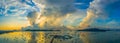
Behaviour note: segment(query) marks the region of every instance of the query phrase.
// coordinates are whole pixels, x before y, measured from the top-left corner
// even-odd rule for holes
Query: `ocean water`
[[[118,31],[112,31],[98,32],[83,31],[20,31],[16,32],[12,32],[0,34],[0,43],[120,43],[120,32]]]

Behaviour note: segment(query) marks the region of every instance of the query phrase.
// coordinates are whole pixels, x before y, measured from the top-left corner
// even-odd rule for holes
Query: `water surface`
[[[12,32],[8,33],[0,34],[0,43],[120,43],[120,32],[118,31],[112,31],[100,32],[96,32],[82,31],[21,31],[17,32]]]

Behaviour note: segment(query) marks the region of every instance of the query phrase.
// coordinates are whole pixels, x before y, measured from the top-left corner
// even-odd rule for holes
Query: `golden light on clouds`
[[[39,25],[40,25],[40,27],[44,28],[45,25],[45,27],[50,26],[60,26],[61,22],[63,18],[61,17],[56,18],[52,16],[53,17],[48,17],[42,16],[44,17],[41,17]]]
[[[80,21],[80,26],[79,27],[80,29],[84,29],[90,26],[90,25],[93,20],[91,19],[95,17],[93,12],[90,10],[87,11],[87,16],[84,18],[83,19],[81,23]]]

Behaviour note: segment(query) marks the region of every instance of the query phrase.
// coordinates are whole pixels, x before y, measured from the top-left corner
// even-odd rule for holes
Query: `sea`
[[[16,32],[12,32],[4,33],[0,34],[0,43],[120,43],[120,31],[97,31],[99,32],[95,31],[14,31]]]

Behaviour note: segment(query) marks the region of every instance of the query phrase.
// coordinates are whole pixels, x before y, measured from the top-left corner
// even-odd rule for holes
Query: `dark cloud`
[[[38,17],[39,19],[40,14],[39,14],[35,11],[31,12],[29,12],[27,16],[28,19],[31,25],[34,25],[37,21]]]
[[[62,16],[72,12],[71,13],[76,11],[76,8],[75,8],[73,3],[74,3],[74,0],[44,0],[43,4],[44,3],[46,7],[44,8],[45,14],[47,17],[48,15],[54,15],[54,14],[57,15],[58,14],[59,16]],[[55,14],[56,12],[57,14]],[[41,2],[42,3],[42,2]]]

